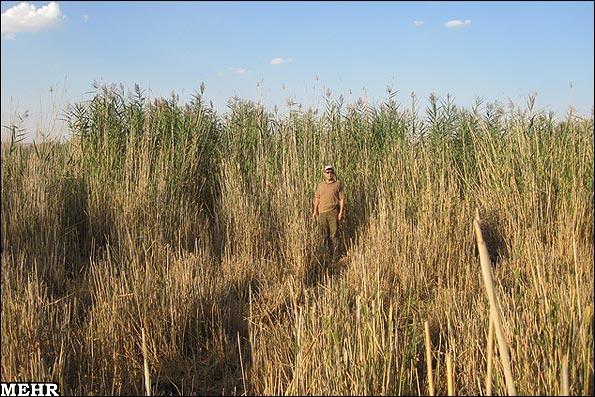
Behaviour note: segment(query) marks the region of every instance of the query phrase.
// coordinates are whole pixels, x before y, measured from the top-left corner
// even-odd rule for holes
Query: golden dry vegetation
[[[392,96],[375,108],[360,102],[348,105],[329,97],[322,112],[293,110],[285,117],[265,112],[257,103],[234,99],[227,114],[217,115],[198,94],[185,106],[176,97],[147,101],[138,87],[131,93],[100,86],[93,100],[69,108],[66,115],[75,136],[66,144],[2,145],[1,260],[1,381],[51,381],[59,383],[61,394],[94,395],[146,394],[147,381],[153,395],[401,395],[447,394],[447,358],[451,358],[452,388],[459,395],[508,394],[497,342],[488,355],[489,307],[472,223],[477,209],[490,258],[517,394],[554,395],[565,392],[563,378],[567,376],[570,395],[594,394],[594,205],[593,116],[586,120],[569,115],[559,122],[552,114],[534,111],[531,101],[523,108],[478,102],[472,109],[461,109],[448,99],[430,98],[427,109],[396,103]],[[346,218],[341,227],[342,250],[340,262],[331,264],[321,249],[310,214],[314,189],[325,163],[333,163],[347,189]],[[431,358],[426,354],[425,322]],[[434,384],[429,389],[428,362]]]

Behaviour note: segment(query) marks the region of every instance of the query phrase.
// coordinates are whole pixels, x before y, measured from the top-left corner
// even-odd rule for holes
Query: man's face
[[[334,170],[330,169],[329,170],[325,170],[324,173],[325,179],[328,181],[332,180],[334,175]]]

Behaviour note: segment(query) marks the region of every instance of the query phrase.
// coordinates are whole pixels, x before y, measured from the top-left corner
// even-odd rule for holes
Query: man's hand
[[[343,217],[343,213],[341,210],[338,214],[338,221],[342,221]]]

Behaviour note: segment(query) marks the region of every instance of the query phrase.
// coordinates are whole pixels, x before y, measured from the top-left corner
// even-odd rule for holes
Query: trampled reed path
[[[97,395],[145,394],[149,378],[152,395],[429,395],[425,325],[427,321],[434,394],[484,395],[488,387],[496,395],[508,394],[496,340],[489,358],[490,313],[473,226],[476,208],[481,216],[483,237],[488,249],[518,395],[594,394],[594,343],[593,120],[534,111],[532,101],[520,107],[479,103],[471,109],[458,108],[450,99],[431,98],[428,108],[396,103],[392,96],[376,107],[328,98],[324,111],[291,111],[286,117],[269,114],[258,104],[235,98],[224,116],[213,111],[199,94],[182,106],[176,96],[147,100],[138,86],[129,94],[121,88],[98,87],[94,99],[66,110],[75,137],[66,144],[2,145],[2,318],[1,381],[57,381],[62,394]],[[346,219],[341,228],[342,250],[339,263],[330,263],[319,247],[310,213],[314,189],[325,163],[333,163],[347,190]]]

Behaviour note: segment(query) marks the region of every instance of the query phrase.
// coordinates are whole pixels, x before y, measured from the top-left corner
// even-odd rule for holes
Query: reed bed
[[[2,320],[2,382],[58,381],[62,394],[91,395],[149,394],[158,395],[418,395],[455,393],[465,395],[508,394],[498,346],[489,349],[490,306],[483,282],[473,223],[476,209],[480,213],[483,236],[488,248],[517,393],[527,395],[594,394],[593,323],[594,192],[593,116],[585,120],[569,114],[560,122],[551,114],[535,111],[531,100],[523,107],[479,103],[470,109],[458,108],[451,99],[432,96],[426,109],[397,103],[394,94],[375,108],[361,101],[350,104],[327,96],[325,110],[292,111],[283,117],[265,111],[259,104],[236,98],[229,101],[229,112],[219,116],[204,100],[202,89],[185,105],[175,96],[148,100],[140,88],[97,86],[93,99],[65,110],[74,138],[66,144],[2,145]],[[346,218],[341,227],[341,259],[333,264],[321,249],[311,217],[313,192],[325,163],[333,163],[347,189]]]

